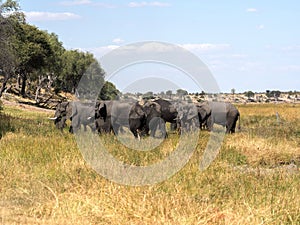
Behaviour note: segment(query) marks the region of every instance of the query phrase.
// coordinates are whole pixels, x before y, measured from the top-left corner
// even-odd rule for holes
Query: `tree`
[[[280,97],[281,93],[282,92],[278,90],[274,90],[270,92],[270,95],[275,98],[276,98],[276,99]]]
[[[167,92],[166,90],[166,95],[169,96],[170,99],[172,96],[172,90],[168,90]]]
[[[25,16],[20,10],[19,4],[16,1],[8,0],[2,4],[2,0],[0,3],[0,50],[1,48],[0,55],[0,75],[3,75],[3,80],[2,85],[0,89],[0,98],[6,88],[6,86],[8,81],[13,75],[16,68],[17,63],[14,49],[12,45],[14,41],[15,37],[15,28],[18,23],[25,23]]]
[[[153,99],[154,97],[154,93],[151,91],[149,91],[143,94],[143,99]]]
[[[77,87],[82,77],[85,73],[88,73],[89,79],[93,79],[93,76],[97,74],[102,77],[101,84],[95,83],[100,87],[103,83],[104,72],[101,68],[99,64],[92,54],[87,52],[81,52],[78,50],[66,50],[62,55],[62,60],[63,68],[61,73],[57,80],[56,85],[57,90],[62,90],[74,94]],[[91,82],[88,83],[91,84]]]
[[[187,91],[182,89],[178,89],[176,95],[180,97],[187,95],[188,95],[188,92]]]
[[[62,44],[58,39],[57,35],[53,33],[50,34],[46,32],[45,33],[47,36],[52,52],[47,58],[46,66],[41,69],[37,74],[36,78],[37,82],[35,94],[35,100],[38,104],[39,102],[39,97],[40,91],[44,86],[49,91],[51,91],[52,86],[55,81],[61,72],[63,67],[62,60],[62,54],[63,54],[65,50]]]
[[[235,95],[235,91],[236,92],[235,88],[232,88],[231,91],[232,95]]]
[[[118,99],[119,94],[120,96],[120,91],[117,89],[113,83],[106,81],[103,86],[100,92],[100,96],[99,94],[100,99],[105,100],[114,100]]]
[[[24,98],[26,94],[26,85],[28,80],[32,74],[37,74],[34,72],[41,71],[45,67],[46,67],[50,57],[52,57],[53,53],[50,43],[49,44],[47,33],[39,30],[34,26],[27,24],[19,23],[15,30],[17,38],[14,44],[16,50],[17,48],[17,58],[18,68],[17,72],[21,80],[21,88],[20,93]],[[33,81],[35,77],[32,77]]]
[[[248,91],[244,93],[246,97],[247,96],[249,98],[255,97],[253,96],[255,95],[252,91]]]

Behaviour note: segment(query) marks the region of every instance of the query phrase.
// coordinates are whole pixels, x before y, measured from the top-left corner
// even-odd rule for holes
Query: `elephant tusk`
[[[87,119],[88,121],[92,119],[94,117],[88,117]]]
[[[55,120],[59,117],[54,117],[52,118],[47,118],[50,120]]]

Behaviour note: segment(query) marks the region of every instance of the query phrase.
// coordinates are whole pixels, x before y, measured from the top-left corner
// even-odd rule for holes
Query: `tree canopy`
[[[79,82],[84,78],[89,80],[90,90],[96,93],[100,97],[105,99],[110,98],[115,98],[119,92],[114,85],[110,83],[104,84],[104,77],[105,73],[92,53],[75,50],[69,50],[64,48],[57,35],[53,33],[49,33],[27,23],[25,15],[21,11],[18,1],[8,0],[4,2],[0,1],[0,79],[1,83],[0,94],[0,98],[7,87],[8,80],[13,80],[14,84],[14,92],[29,98],[33,96],[37,103],[39,103],[39,96],[43,87],[48,93],[53,92],[56,94],[63,92],[75,94],[77,90]],[[87,94],[87,88],[84,94]]]

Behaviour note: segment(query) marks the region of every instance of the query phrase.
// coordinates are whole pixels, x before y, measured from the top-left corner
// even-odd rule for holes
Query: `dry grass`
[[[226,136],[219,155],[206,171],[199,171],[199,163],[209,136],[209,132],[201,132],[197,148],[189,162],[182,170],[164,182],[152,186],[133,187],[114,183],[97,174],[84,160],[78,148],[74,137],[66,132],[61,133],[55,129],[53,124],[47,120],[49,113],[31,111],[5,106],[3,118],[10,122],[1,123],[3,136],[0,142],[0,224],[51,224],[300,224],[300,173],[299,169],[300,159],[300,105],[284,105],[266,104],[264,105],[240,105],[242,128],[241,132]],[[173,134],[157,149],[147,152],[138,152],[126,148],[116,141],[115,137],[108,135],[103,138],[110,152],[123,161],[140,165],[146,165],[162,159],[170,153],[170,148],[178,142],[178,135]],[[283,165],[293,163],[299,167],[295,170],[276,170]],[[253,173],[252,170],[273,171],[269,173]],[[279,112],[280,120],[277,120],[276,113]]]

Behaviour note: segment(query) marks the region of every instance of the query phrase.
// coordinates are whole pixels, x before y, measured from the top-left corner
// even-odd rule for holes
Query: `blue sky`
[[[208,67],[217,81],[222,92],[229,92],[234,87],[238,93],[250,90],[254,91],[277,90],[287,91],[292,90],[300,90],[300,31],[299,27],[300,15],[300,2],[295,0],[277,1],[262,0],[226,1],[217,0],[165,1],[113,1],[79,0],[21,0],[20,5],[27,17],[27,21],[41,29],[56,33],[67,49],[79,49],[92,52],[98,58],[109,51],[120,46],[142,41],[160,41],[178,45],[190,51],[199,57]],[[184,80],[176,86],[190,90],[192,92],[197,91],[192,85],[186,84]]]

